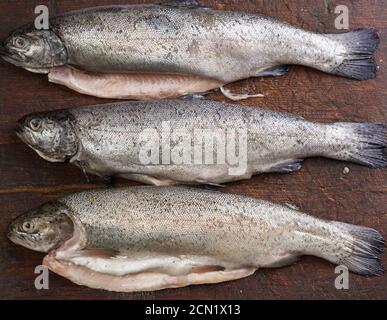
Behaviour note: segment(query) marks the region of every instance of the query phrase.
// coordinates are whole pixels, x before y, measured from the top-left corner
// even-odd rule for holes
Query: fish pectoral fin
[[[185,95],[181,97],[181,99],[186,100],[192,100],[201,99],[205,99],[205,97],[210,93],[208,90],[207,92],[191,94]]]
[[[294,159],[283,162],[274,166],[270,168],[267,172],[278,173],[288,173],[300,170],[302,166],[303,159]]]
[[[110,176],[104,176],[100,178],[102,179],[101,180],[103,184],[107,187],[113,187],[114,185],[114,177]]]
[[[255,77],[263,77],[278,76],[282,76],[288,73],[289,70],[289,66],[287,65],[281,65],[262,71],[261,71],[256,74],[255,73]]]
[[[233,101],[238,101],[247,99],[251,98],[264,97],[264,95],[262,94],[237,94],[233,93],[228,89],[227,89],[222,86],[220,86],[220,89],[223,95],[229,99]]]

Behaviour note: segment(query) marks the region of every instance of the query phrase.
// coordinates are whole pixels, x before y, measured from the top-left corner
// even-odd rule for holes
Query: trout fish
[[[378,257],[383,250],[385,242],[380,234],[372,229],[339,222],[317,219],[286,206],[279,205],[249,197],[213,191],[181,187],[157,187],[145,186],[88,191],[66,196],[56,201],[50,202],[17,218],[10,224],[8,236],[10,240],[29,249],[48,253],[42,261],[50,270],[80,285],[101,289],[125,292],[158,290],[166,288],[173,288],[196,284],[217,283],[247,277],[260,268],[270,268],[286,266],[294,262],[302,255],[311,255],[323,258],[335,264],[347,266],[349,270],[362,275],[374,276],[384,273]]]
[[[287,72],[285,65],[294,64],[308,66],[332,74],[362,80],[375,78],[376,66],[372,56],[378,45],[379,39],[375,29],[370,28],[337,34],[323,34],[304,30],[270,18],[247,13],[216,10],[198,6],[192,1],[178,1],[155,5],[138,5],[95,7],[51,17],[48,30],[37,30],[31,25],[22,27],[12,33],[3,43],[1,53],[3,59],[15,65],[37,73],[48,73],[50,81],[61,84],[82,93],[108,98],[157,99],[165,97],[165,85],[172,83],[167,98],[210,90],[241,79],[273,75],[282,75]],[[223,90],[228,97],[238,99],[238,95],[232,95]],[[176,88],[175,83],[180,82],[180,87]],[[142,92],[144,85],[148,87]]]
[[[382,124],[341,122],[328,124],[310,122],[299,116],[203,99],[181,99],[144,102],[124,102],[75,108],[28,115],[19,120],[16,130],[18,137],[45,159],[54,162],[62,162],[68,160],[86,172],[105,178],[117,176],[134,180],[143,183],[157,185],[168,185],[180,183],[191,184],[222,184],[227,182],[248,179],[253,175],[268,172],[291,172],[301,168],[302,158],[318,156],[353,162],[375,168],[387,166],[387,128]]]

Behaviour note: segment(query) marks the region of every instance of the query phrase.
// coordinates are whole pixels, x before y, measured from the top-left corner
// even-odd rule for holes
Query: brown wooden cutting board
[[[52,164],[41,159],[29,148],[16,138],[13,130],[16,120],[27,113],[109,101],[84,96],[48,82],[45,76],[33,74],[0,61],[0,299],[64,298],[103,299],[190,299],[312,299],[387,298],[387,277],[367,278],[351,274],[349,280],[350,290],[337,290],[334,286],[335,273],[333,265],[318,258],[304,257],[296,264],[282,269],[260,270],[252,277],[223,284],[195,286],[149,293],[124,294],[112,293],[80,287],[54,274],[50,274],[50,289],[37,291],[34,286],[34,268],[41,263],[43,255],[17,246],[9,242],[5,236],[8,223],[16,216],[46,201],[74,191],[104,186],[98,179],[92,178],[88,183],[81,171],[68,164]],[[291,67],[289,74],[279,78],[249,79],[230,86],[233,91],[265,94],[265,98],[246,100],[240,104],[295,113],[308,119],[322,122],[341,121],[357,121],[386,122],[387,110],[387,75],[384,68],[387,58],[387,4],[384,0],[367,1],[293,0],[207,1],[201,0],[202,4],[220,9],[241,10],[271,16],[287,21],[303,28],[321,32],[334,32],[335,8],[340,3],[349,7],[351,29],[373,26],[380,30],[381,44],[376,56],[380,68],[377,79],[363,82],[354,81],[329,75],[303,67]],[[293,203],[302,210],[320,218],[332,219],[376,228],[387,238],[387,170],[372,170],[364,167],[326,159],[307,159],[299,172],[285,175],[277,174],[268,174],[255,177],[249,181],[229,184],[224,191],[250,195],[282,203]],[[47,4],[52,15],[75,9],[109,4],[113,1],[84,0],[36,1],[0,0],[0,39],[4,38],[10,31],[34,18],[33,8],[38,4]],[[222,100],[227,100],[217,92],[210,96]],[[134,183],[120,180],[117,185],[130,185]],[[115,0],[116,4],[130,3],[135,1]],[[387,254],[383,254],[383,262],[387,267]],[[349,168],[349,174],[343,174],[344,166]]]

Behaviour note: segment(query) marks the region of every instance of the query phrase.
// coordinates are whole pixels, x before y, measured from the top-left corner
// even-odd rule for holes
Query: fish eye
[[[33,130],[35,131],[39,129],[41,125],[41,119],[37,118],[34,118],[29,121],[29,127]]]
[[[31,233],[33,231],[34,227],[33,223],[29,222],[24,222],[22,225],[22,230],[27,233]]]
[[[27,46],[28,45],[28,41],[25,39],[21,37],[17,37],[14,41],[14,43],[13,43],[15,47],[19,48],[23,48]]]

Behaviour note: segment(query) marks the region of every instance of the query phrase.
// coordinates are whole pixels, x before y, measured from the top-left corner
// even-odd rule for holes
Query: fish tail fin
[[[364,80],[371,79],[376,77],[377,66],[373,57],[372,57],[379,44],[379,37],[375,28],[368,28],[364,29],[360,29],[345,33],[330,35],[333,39],[337,40],[345,46],[347,50],[344,61],[331,72],[333,73],[342,76],[359,80]]]
[[[371,276],[378,276],[383,274],[384,270],[380,260],[379,255],[384,251],[385,241],[379,232],[371,228],[358,226],[339,222],[334,222],[344,233],[339,252],[335,252],[329,260],[337,264],[346,266],[351,271],[362,275]]]
[[[328,141],[327,153],[325,156],[336,159],[353,162],[373,168],[381,168],[387,166],[387,128],[384,124],[364,123],[337,123],[328,127],[328,133],[325,140]]]

